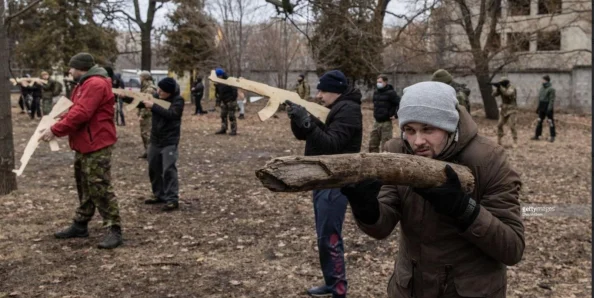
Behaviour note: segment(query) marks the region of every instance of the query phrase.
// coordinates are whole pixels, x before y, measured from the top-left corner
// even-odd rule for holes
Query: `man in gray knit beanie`
[[[457,103],[456,92],[452,87],[444,83],[431,81],[418,83],[404,89],[398,112],[399,125],[403,135],[403,139],[407,139],[415,154],[432,158],[436,157],[445,149],[447,144],[451,144],[453,140],[454,134],[457,130],[459,119],[459,113],[456,107]],[[422,133],[423,138],[417,138]]]
[[[394,273],[387,287],[388,297],[506,297],[506,266],[512,266],[521,261],[525,246],[524,229],[519,198],[522,184],[518,173],[513,169],[504,153],[504,149],[489,138],[479,135],[477,125],[464,107],[458,105],[454,89],[446,84],[438,82],[423,82],[405,88],[398,114],[403,138],[393,138],[384,145],[385,152],[421,156],[468,167],[475,178],[474,189],[468,193],[463,190],[458,175],[449,164],[444,167],[445,184],[431,188],[416,188],[403,185],[385,185],[377,179],[370,179],[343,187],[341,191],[347,198],[358,227],[367,234],[376,239],[385,239],[400,225],[399,231],[400,235]],[[417,168],[386,164],[397,172],[404,173],[416,171],[424,174],[425,169],[421,165]]]

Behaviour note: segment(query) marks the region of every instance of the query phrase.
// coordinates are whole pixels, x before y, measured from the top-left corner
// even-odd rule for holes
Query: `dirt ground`
[[[186,105],[183,121],[179,164],[181,207],[176,213],[161,213],[157,207],[143,205],[142,197],[151,195],[146,161],[136,157],[143,152],[135,113],[127,114],[127,126],[118,128],[119,140],[114,151],[112,175],[123,218],[125,245],[112,251],[98,250],[96,245],[104,235],[98,214],[90,226],[91,235],[88,239],[58,240],[51,234],[70,224],[77,204],[76,190],[73,175],[73,153],[67,150],[67,140],[60,140],[61,152],[51,152],[48,146],[41,146],[19,180],[19,190],[0,199],[0,297],[303,297],[307,287],[323,283],[317,256],[311,197],[309,193],[287,194],[271,192],[261,186],[253,172],[273,157],[303,154],[304,143],[292,137],[286,113],[261,123],[255,114],[264,103],[258,102],[247,107],[246,120],[239,120],[238,137],[214,135],[219,126],[218,113],[191,117],[192,105]],[[539,216],[525,216],[526,248],[522,262],[508,269],[508,297],[591,297],[591,116],[558,114],[558,137],[555,143],[529,141],[534,129],[535,114],[526,112],[519,116],[520,147],[508,150],[510,161],[521,174],[524,184],[521,201],[524,206],[548,206],[556,208]],[[348,210],[344,231],[350,297],[384,297],[398,247],[399,227],[387,240],[375,241],[356,228],[352,216]],[[37,122],[29,119],[15,108],[13,112],[15,145],[18,159]],[[495,139],[496,121],[485,119],[481,110],[474,113],[481,133]],[[362,151],[367,151],[368,136],[373,122],[371,106],[364,104],[365,136]],[[508,133],[506,143],[512,143]]]

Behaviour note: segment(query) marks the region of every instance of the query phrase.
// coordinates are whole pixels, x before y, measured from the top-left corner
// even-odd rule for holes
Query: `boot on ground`
[[[218,135],[222,134],[226,134],[226,130],[225,129],[221,129],[216,132],[214,133]]]
[[[122,245],[123,242],[122,237],[121,227],[115,225],[110,227],[108,232],[103,241],[98,244],[98,248],[103,249],[112,249]]]
[[[177,202],[169,202],[164,206],[163,206],[161,210],[165,212],[173,211],[179,209],[179,203]]]
[[[536,141],[540,140],[540,137],[536,136],[534,136],[529,140],[535,140]]]
[[[144,204],[151,205],[158,204],[162,204],[166,203],[166,201],[161,199],[155,198],[157,197],[153,197],[149,199],[146,199],[144,202]]]
[[[325,285],[321,286],[313,287],[307,290],[307,294],[312,297],[332,297],[332,291],[326,286]]]
[[[230,136],[234,136],[237,135],[236,131],[231,131],[229,134]]]
[[[71,226],[61,231],[55,233],[54,236],[59,239],[80,238],[88,237],[89,236],[88,232],[88,228],[86,223],[82,223],[74,222]]]

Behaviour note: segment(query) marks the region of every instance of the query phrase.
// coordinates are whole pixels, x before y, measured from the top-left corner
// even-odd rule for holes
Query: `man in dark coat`
[[[214,134],[226,134],[228,126],[228,122],[230,122],[231,130],[229,135],[234,136],[237,134],[237,119],[235,114],[238,109],[237,99],[238,95],[238,90],[234,87],[222,84],[215,84],[215,88],[216,106],[219,106],[221,109],[221,129]],[[226,79],[229,77],[225,71],[221,68],[216,68],[215,72],[218,78]]]
[[[321,77],[317,87],[318,91],[317,96],[330,111],[325,124],[310,115],[303,107],[287,101],[289,115],[293,133],[297,139],[306,141],[305,156],[320,155],[327,155],[360,152],[362,136],[361,92],[357,89],[350,88],[344,74],[336,69],[328,72]],[[346,271],[344,259],[344,250],[342,236],[342,230],[347,204],[347,198],[341,194],[340,189],[325,189],[313,191],[313,200],[319,256],[325,283],[324,285],[312,288],[307,291],[309,295],[317,297],[329,296],[336,297],[346,297],[347,289]]]
[[[462,165],[468,167],[476,179],[474,188],[470,194],[463,191],[458,176],[449,165],[445,167],[446,183],[436,188],[422,189],[399,185],[381,185],[380,181],[372,179],[344,187],[341,191],[347,196],[354,216],[362,231],[378,240],[388,237],[399,222],[401,232],[394,272],[388,283],[388,298],[421,297],[506,297],[506,266],[516,265],[521,259],[525,248],[524,229],[519,198],[521,183],[519,174],[511,167],[503,148],[487,138],[479,135],[477,126],[465,108],[457,104],[456,92],[451,86],[438,82],[423,82],[405,88],[398,113],[402,138],[396,138],[387,142],[385,148],[387,152],[415,155]]]
[[[556,131],[554,119],[554,105],[556,94],[556,90],[552,86],[550,82],[551,78],[547,75],[543,76],[543,80],[538,99],[539,99],[536,113],[537,113],[539,118],[535,132],[535,136],[531,140],[539,140],[542,133],[543,123],[546,116],[549,126],[549,141],[554,142],[556,135]]]
[[[388,84],[388,77],[385,75],[380,75],[377,79],[377,88],[373,95],[374,115],[375,120],[371,134],[369,144],[369,152],[379,152],[385,142],[392,138],[393,134],[393,128],[391,118],[395,116],[398,109],[400,99],[392,85]]]
[[[144,100],[143,103],[146,109],[150,109],[152,113],[152,125],[150,139],[150,145],[148,151],[149,173],[154,198],[145,201],[146,204],[154,204],[165,203],[161,211],[171,211],[179,208],[179,187],[177,169],[176,163],[178,158],[178,147],[181,131],[181,120],[185,101],[180,95],[180,90],[176,81],[172,78],[166,77],[159,82],[157,91],[159,98],[167,101],[171,103],[170,107],[167,109],[157,104],[150,100]]]
[[[200,115],[208,113],[202,108],[201,101],[203,97],[204,93],[204,85],[202,82],[202,77],[198,77],[197,76],[195,85],[191,88],[191,92],[192,96],[194,99],[196,109],[194,115]]]

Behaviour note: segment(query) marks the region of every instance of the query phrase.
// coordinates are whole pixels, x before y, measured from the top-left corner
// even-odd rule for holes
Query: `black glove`
[[[341,193],[347,197],[353,213],[356,218],[363,223],[370,225],[376,223],[380,216],[378,196],[382,183],[376,179],[369,179],[353,184],[347,185],[341,188]]]
[[[414,191],[430,202],[434,209],[437,213],[455,218],[460,222],[460,229],[464,231],[472,224],[478,215],[481,207],[472,198],[463,191],[460,181],[455,171],[448,165],[446,165],[445,172],[446,172],[447,180],[444,184],[438,187],[425,189],[415,188]]]
[[[302,106],[296,104],[286,99],[285,103],[287,106],[287,110],[289,118],[299,127],[306,130],[312,130],[314,125],[306,109]]]

